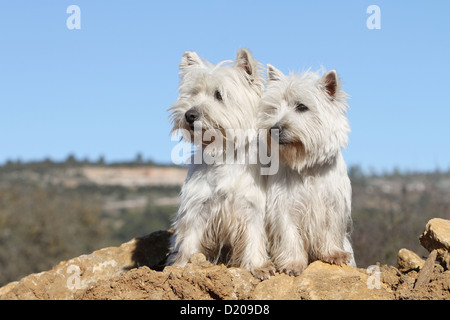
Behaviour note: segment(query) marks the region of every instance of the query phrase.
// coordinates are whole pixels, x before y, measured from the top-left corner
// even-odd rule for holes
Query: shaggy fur
[[[267,81],[268,87],[261,101],[262,110],[259,121],[259,126],[271,131],[273,143],[279,143],[280,167],[278,173],[269,177],[267,182],[266,225],[268,236],[270,256],[279,271],[296,275],[300,274],[309,262],[319,259],[330,263],[355,265],[348,232],[351,221],[351,187],[341,149],[347,146],[349,126],[346,116],[347,104],[347,95],[341,88],[337,74],[333,69],[322,76],[309,71],[302,74],[291,74],[287,76],[269,64],[267,70]]]
[[[220,262],[249,269],[257,278],[267,278],[275,272],[269,261],[266,247],[267,243],[264,223],[265,201],[265,184],[258,165],[252,165],[247,162],[240,164],[229,164],[218,161],[209,164],[204,161],[198,163],[193,160],[197,156],[219,156],[223,154],[223,143],[231,138],[234,143],[235,151],[243,147],[247,149],[249,142],[256,138],[256,126],[259,102],[264,88],[263,82],[257,62],[248,50],[240,49],[234,62],[225,61],[215,65],[199,58],[195,52],[185,52],[180,64],[180,83],[178,100],[171,109],[172,132],[181,132],[186,141],[196,143],[197,151],[192,157],[187,176],[181,192],[181,203],[173,226],[174,234],[171,240],[171,251],[168,261],[168,265],[183,265],[187,263],[191,255],[198,252],[204,253],[209,260],[215,263]],[[229,138],[225,133],[234,129],[245,130],[247,136]],[[214,138],[204,138],[212,130]],[[195,139],[198,134],[203,135],[200,139]]]

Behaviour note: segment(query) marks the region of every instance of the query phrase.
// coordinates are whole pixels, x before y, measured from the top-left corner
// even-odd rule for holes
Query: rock
[[[107,248],[60,263],[49,271],[33,274],[0,288],[0,299],[149,299],[153,300],[170,299],[223,300],[310,299],[314,300],[333,299],[345,300],[358,299],[450,299],[450,270],[445,271],[445,267],[433,263],[435,259],[440,257],[448,259],[448,252],[445,248],[445,233],[440,222],[436,225],[433,220],[422,237],[425,243],[432,243],[440,248],[432,252],[426,262],[420,266],[423,261],[410,251],[402,248],[399,253],[399,269],[392,266],[371,266],[367,270],[343,266],[332,265],[319,261],[312,262],[298,277],[278,273],[265,281],[257,280],[247,269],[211,264],[202,253],[191,256],[189,263],[185,267],[163,266],[168,252],[169,241],[172,231],[158,231],[144,237],[134,239],[118,247]]]
[[[367,300],[393,299],[394,295],[388,287],[380,281],[379,284],[379,289],[374,288],[370,289],[368,285],[369,277],[366,273],[352,267],[332,265],[317,260],[309,265],[300,276],[296,277],[280,274],[268,280],[262,282],[256,286],[253,296],[254,299],[263,299],[284,300],[288,299],[311,300]]]
[[[266,300],[279,300],[300,299],[319,300],[332,299],[336,300],[367,299],[393,299],[394,295],[384,283],[380,283],[379,289],[369,289],[367,284],[369,276],[359,270],[346,266],[342,267],[325,263],[318,261],[310,264],[300,276],[295,277],[284,274],[278,274],[265,281],[261,281],[253,277],[249,271],[241,268],[228,268],[223,265],[214,265],[206,261],[201,255],[197,254],[186,267],[167,267],[161,272],[156,272],[145,267],[121,274],[110,281],[103,281],[88,289],[80,299],[158,299],[209,300],[213,299],[226,300],[245,300],[249,299]]]
[[[420,236],[419,240],[422,246],[430,252],[434,250],[438,250],[440,254],[446,251],[450,251],[450,220],[447,220],[438,218],[434,218],[429,221],[426,226],[424,233]]]
[[[236,300],[249,299],[254,287],[259,281],[251,275],[248,270],[241,268],[227,268],[224,264],[217,265],[207,262],[203,254],[197,254],[190,258],[190,262],[184,267],[177,267],[169,266],[164,269],[163,273],[168,275],[168,284],[176,299],[205,299]]]
[[[289,276],[285,274],[277,274],[269,279],[261,282],[257,285],[252,295],[252,299],[259,300],[290,300],[297,299],[299,295],[296,295],[295,289],[298,282],[298,277]]]
[[[432,274],[433,274],[435,262],[437,257],[437,250],[433,250],[427,259],[421,271],[420,272],[417,280],[414,287],[415,289],[420,288],[425,285],[429,283]]]
[[[442,219],[438,218],[434,218],[429,221],[426,226],[424,233],[420,236],[419,240],[422,246],[430,252],[437,249],[437,259],[446,270],[450,269],[450,220]]]
[[[9,283],[6,285],[0,288],[0,299],[1,301],[2,297],[6,298],[7,293],[8,293],[14,288],[18,285],[19,282],[18,281],[14,281],[14,282]]]
[[[441,264],[445,269],[446,270],[450,270],[450,252],[447,251],[440,255],[439,255],[438,259],[439,259]]]
[[[394,295],[391,291],[385,284],[381,282],[381,274],[372,273],[371,275],[354,268],[345,265],[341,267],[335,265],[331,265],[317,260],[308,266],[298,279],[295,290],[297,297],[295,298],[318,300],[382,300],[393,299]]]
[[[85,291],[89,287],[101,280],[107,280],[137,266],[146,265],[156,267],[165,259],[167,252],[168,244],[171,233],[170,231],[159,231],[142,238],[136,238],[118,247],[105,248],[94,252],[88,255],[84,255],[70,260],[61,262],[49,271],[29,275],[23,278],[19,281],[13,282],[0,289],[0,299],[74,299],[78,293]]]
[[[177,267],[171,266],[167,267],[161,272],[157,272],[146,267],[141,267],[119,275],[108,281],[101,281],[87,290],[79,299],[129,299],[158,300],[162,299],[179,300],[210,300],[215,299],[226,300],[249,299],[254,287],[259,281],[253,277],[249,271],[241,268],[228,268],[223,265],[213,265],[201,254],[192,255],[189,263],[184,267]]]
[[[404,272],[412,270],[418,270],[422,268],[425,262],[425,260],[419,257],[417,254],[410,250],[403,248],[399,250],[397,262],[397,267],[400,271]]]

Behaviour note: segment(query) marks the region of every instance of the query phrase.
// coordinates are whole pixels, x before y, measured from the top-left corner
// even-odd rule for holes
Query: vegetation
[[[86,166],[104,168],[157,167],[153,162],[144,161],[139,154],[134,161],[110,164],[106,164],[103,157],[93,163],[87,160],[79,161],[72,155],[62,162],[48,160],[26,163],[9,161],[0,168],[0,286],[31,273],[49,269],[58,262],[107,246],[118,245],[134,237],[144,235],[154,231],[169,228],[177,208],[176,202],[181,186],[147,186],[105,185],[95,184],[86,179],[78,169]],[[358,266],[364,267],[380,262],[395,265],[398,251],[402,246],[424,254],[418,242],[418,238],[428,220],[434,217],[450,218],[450,172],[418,173],[401,173],[397,170],[382,174],[367,174],[357,167],[350,167],[349,172],[352,181],[353,193],[352,213],[354,224],[352,236]]]
[[[97,197],[78,193],[73,193],[59,187],[50,187],[44,188],[35,184],[25,184],[18,181],[3,185],[0,189],[0,285],[33,272],[45,270],[63,259],[67,259],[85,252],[91,251],[106,243],[107,229],[100,216],[101,209]]]
[[[402,248],[407,248],[426,256],[427,252],[420,245],[418,239],[429,219],[436,217],[450,219],[450,171],[443,173],[438,171],[431,173],[400,173],[397,169],[390,173],[365,175],[356,167],[349,169],[353,192],[352,215],[354,223],[352,237],[356,257],[358,265],[365,266],[374,264],[378,261],[396,266],[398,250]]]

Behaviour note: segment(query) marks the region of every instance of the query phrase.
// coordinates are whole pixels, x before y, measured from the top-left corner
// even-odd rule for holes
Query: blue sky
[[[450,101],[450,1],[370,1],[358,0],[336,1],[113,1],[14,0],[1,2],[0,7],[0,164],[8,159],[37,160],[47,157],[57,160],[65,159],[69,153],[96,161],[101,154],[109,161],[133,159],[138,152],[156,161],[168,163],[175,143],[170,140],[167,108],[177,99],[178,65],[184,51],[191,50],[213,62],[234,58],[239,48],[248,47],[262,64],[271,63],[284,72],[321,68],[336,68],[342,79],[344,89],[351,95],[349,116],[352,132],[344,157],[349,165],[358,164],[366,169],[391,170],[395,167],[405,170],[450,169]],[[81,30],[69,30],[66,26],[67,6],[77,4],[81,11]],[[381,9],[381,30],[370,30],[366,27],[367,7],[374,4]]]

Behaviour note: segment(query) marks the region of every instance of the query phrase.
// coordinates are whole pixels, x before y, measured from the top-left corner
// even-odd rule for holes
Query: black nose
[[[280,136],[284,128],[282,127],[284,126],[277,125],[270,127],[270,135],[275,137]]]
[[[190,124],[192,124],[197,120],[198,120],[200,115],[198,111],[195,109],[193,108],[189,110],[185,113],[185,117],[186,121]]]

